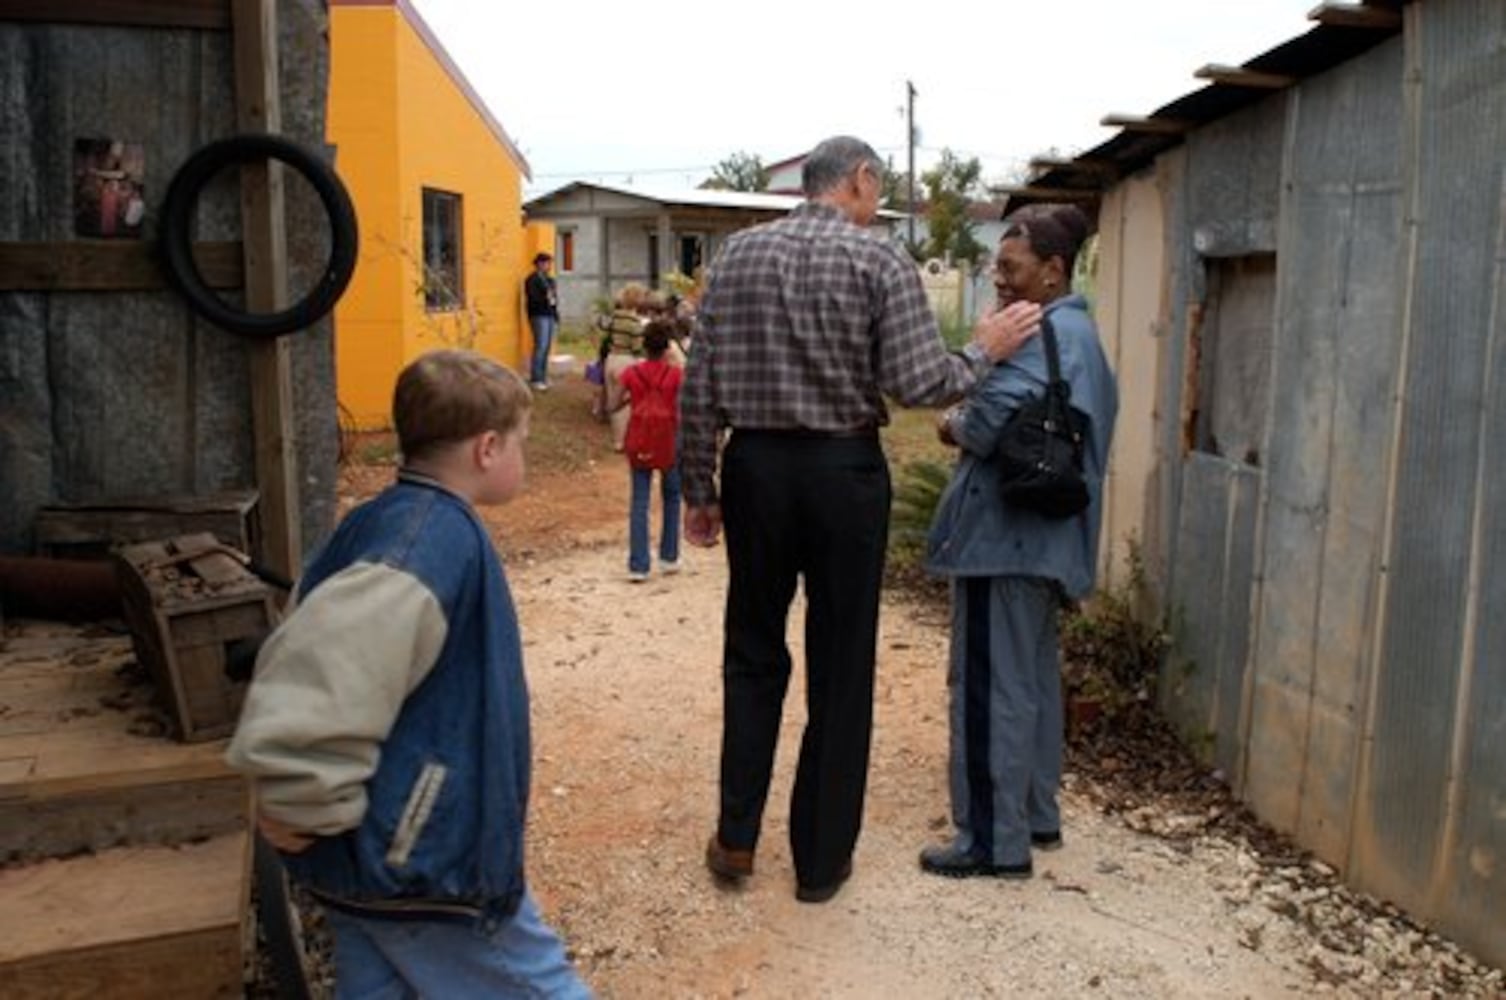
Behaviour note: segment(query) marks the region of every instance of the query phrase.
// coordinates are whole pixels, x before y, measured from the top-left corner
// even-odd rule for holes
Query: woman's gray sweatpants
[[[950,755],[949,775],[953,821],[958,832],[957,847],[1003,865],[1023,864],[1030,860],[1030,833],[1056,833],[1061,829],[1057,800],[1062,764],[1063,719],[1057,630],[1058,590],[1053,581],[1030,577],[966,577],[954,579],[949,687]]]

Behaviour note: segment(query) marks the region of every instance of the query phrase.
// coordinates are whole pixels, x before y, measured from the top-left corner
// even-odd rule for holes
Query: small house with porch
[[[737,230],[783,216],[802,202],[798,196],[695,189],[660,191],[576,181],[527,201],[523,207],[530,222],[549,222],[555,226],[554,258],[561,316],[566,321],[581,321],[590,315],[594,301],[609,298],[621,285],[635,281],[655,288],[669,271],[691,276],[711,260],[725,238]]]

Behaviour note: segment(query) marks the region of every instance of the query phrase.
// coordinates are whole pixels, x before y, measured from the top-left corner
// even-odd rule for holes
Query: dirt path
[[[1098,805],[1123,800],[1122,790],[1069,771],[1063,797],[1065,850],[1037,857],[1037,877],[1026,883],[938,880],[917,871],[916,854],[923,843],[946,836],[945,612],[887,593],[880,640],[874,749],[865,824],[852,881],[826,906],[796,903],[786,832],[787,802],[804,706],[798,671],[791,689],[756,875],[742,892],[719,891],[704,870],[701,851],[714,822],[720,719],[721,618],[726,579],[723,550],[687,552],[682,573],[636,586],[626,581],[627,474],[597,426],[583,422],[588,390],[571,382],[543,401],[533,446],[551,454],[516,501],[484,514],[505,557],[522,624],[533,702],[535,773],[528,865],[534,888],[592,986],[604,997],[747,997],[930,998],[1006,996],[1272,997],[1313,995],[1506,997],[1501,972],[1480,966],[1384,905],[1356,898],[1331,873],[1286,846],[1265,854],[1246,837],[1212,832],[1196,801],[1157,801],[1124,815],[1141,830],[1181,832],[1168,839],[1133,830]],[[391,465],[355,463],[344,470],[342,508],[381,489],[392,477]],[[798,664],[801,623],[797,612],[789,633]],[[891,430],[885,448],[914,447]]]
[[[1175,997],[1304,995],[1319,987],[1297,949],[1282,958],[1250,946],[1251,921],[1232,908],[1223,895],[1250,862],[1233,850],[1190,853],[1103,819],[1069,788],[1064,798],[1066,850],[1037,858],[1037,876],[1028,883],[938,880],[918,872],[918,847],[945,832],[945,626],[934,611],[890,600],[882,624],[873,767],[865,826],[851,882],[826,906],[795,902],[784,815],[804,703],[798,686],[792,687],[756,875],[743,891],[719,891],[702,868],[701,849],[714,821],[720,710],[719,660],[725,572],[722,550],[690,552],[684,573],[633,586],[624,579],[625,546],[614,540],[547,559],[514,559],[509,569],[522,620],[534,705],[536,764],[529,869],[545,910],[562,929],[588,981],[605,997],[950,997],[1082,994]],[[797,616],[790,630],[798,660],[800,624]]]
[[[603,997],[734,997],[937,998],[1006,996],[1221,997],[1506,997],[1506,980],[1388,907],[1342,888],[1332,872],[1265,833],[1251,837],[1225,822],[1212,823],[1199,796],[1163,800],[1136,783],[1134,799],[1147,804],[1123,812],[1124,788],[1068,771],[1063,797],[1065,850],[1036,857],[1036,878],[1026,883],[939,880],[919,873],[915,857],[922,844],[946,836],[945,611],[887,593],[880,637],[874,748],[865,823],[852,881],[824,907],[795,902],[785,816],[804,705],[798,672],[791,689],[756,875],[741,892],[717,889],[702,866],[702,847],[714,823],[720,718],[720,626],[726,579],[723,550],[687,551],[683,573],[635,586],[626,580],[627,477],[619,457],[601,449],[575,456],[569,468],[545,468],[513,504],[483,513],[506,560],[522,624],[533,702],[535,762],[529,865],[533,887],[589,982]],[[387,484],[391,465],[355,465],[345,470],[343,508]],[[802,626],[797,603],[789,634],[798,664]],[[1149,760],[1174,751],[1146,744]]]

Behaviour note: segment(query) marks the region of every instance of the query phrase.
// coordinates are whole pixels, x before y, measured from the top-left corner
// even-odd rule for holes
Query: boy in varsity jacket
[[[425,354],[402,371],[396,388],[393,414],[404,462],[395,484],[348,515],[300,580],[296,608],[263,648],[227,760],[255,781],[261,833],[278,848],[291,875],[327,906],[340,995],[502,996],[507,995],[588,996],[555,934],[542,920],[525,884],[523,842],[530,773],[529,708],[516,615],[501,565],[474,505],[504,503],[522,488],[530,394],[518,376],[478,353],[450,350]]]

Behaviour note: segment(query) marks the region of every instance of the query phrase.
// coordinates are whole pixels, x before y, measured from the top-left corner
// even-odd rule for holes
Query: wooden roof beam
[[[1121,114],[1108,114],[1101,119],[1100,124],[1109,127],[1118,127],[1128,131],[1152,134],[1173,135],[1181,135],[1194,129],[1194,123],[1183,120]]]
[[[1390,30],[1399,30],[1403,24],[1401,11],[1392,8],[1329,0],[1325,0],[1309,12],[1308,19],[1327,26]]]
[[[1097,189],[1064,188],[1058,187],[1040,187],[1028,184],[993,187],[989,188],[991,193],[1011,197],[1025,197],[1051,201],[1092,201],[1101,197],[1102,192]]]
[[[1033,172],[1040,173],[1056,170],[1112,179],[1118,177],[1118,169],[1112,162],[1105,160],[1081,158],[1077,159],[1045,156],[1038,156],[1030,159],[1028,166]]]
[[[1214,84],[1276,90],[1287,88],[1297,82],[1297,78],[1289,75],[1263,72],[1241,67],[1218,64],[1207,64],[1194,71],[1195,78],[1209,81]]]

